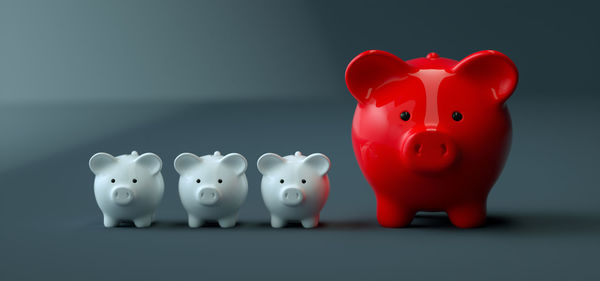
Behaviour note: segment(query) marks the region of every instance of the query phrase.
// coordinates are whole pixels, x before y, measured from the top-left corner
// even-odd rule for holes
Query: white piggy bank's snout
[[[221,196],[221,194],[219,190],[215,188],[211,187],[202,187],[197,190],[196,194],[196,198],[201,204],[209,206],[212,205],[216,204],[219,200]]]
[[[111,194],[111,198],[116,204],[121,205],[126,205],[130,204],[133,200],[135,196],[133,190],[127,187],[116,187],[112,189]]]
[[[304,195],[303,191],[299,188],[295,187],[285,187],[287,188],[283,188],[280,192],[280,198],[283,204],[287,205],[288,206],[295,206],[300,204],[304,199]]]

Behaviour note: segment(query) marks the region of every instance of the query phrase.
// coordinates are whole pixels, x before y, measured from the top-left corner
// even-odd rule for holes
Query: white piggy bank
[[[217,221],[221,227],[225,228],[235,226],[239,209],[245,200],[247,195],[248,185],[245,173],[247,166],[247,160],[241,155],[237,153],[231,153],[223,156],[217,151],[212,155],[207,155],[199,157],[191,153],[182,153],[175,159],[174,164],[176,171],[180,174],[179,191],[181,201],[188,214],[188,226],[194,228],[201,226],[208,220]]]
[[[106,153],[98,153],[92,156],[89,161],[90,168],[95,175],[94,190],[96,201],[104,216],[104,227],[116,227],[121,221],[133,221],[136,227],[149,227],[154,218],[155,209],[159,204],[163,196],[164,188],[164,182],[161,174],[162,160],[154,153],[145,153],[141,155],[134,151],[129,155],[122,155],[115,157]]]
[[[303,227],[310,228],[318,225],[320,212],[326,202],[329,192],[329,180],[327,174],[330,167],[330,160],[324,155],[319,153],[303,156],[299,151],[294,154],[283,157],[273,153],[266,153],[259,158],[257,164],[258,169],[263,175],[261,186],[262,196],[266,206],[271,214],[271,225],[275,228],[280,228],[286,225],[288,221],[300,221]]]

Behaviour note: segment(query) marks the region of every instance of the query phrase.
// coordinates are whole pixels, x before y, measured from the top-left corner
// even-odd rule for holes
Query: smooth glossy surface
[[[330,167],[330,161],[324,154],[316,153],[304,157],[299,151],[292,155],[282,157],[273,153],[263,154],[257,161],[258,170],[263,174],[261,185],[261,192],[265,204],[271,214],[271,226],[275,228],[282,228],[290,221],[300,221],[304,228],[312,228],[318,225],[320,212],[327,200],[329,192],[329,180],[327,173]]]
[[[164,191],[164,181],[161,173],[162,161],[155,153],[145,153],[141,155],[134,151],[128,155],[122,155],[115,157],[107,153],[97,153],[90,158],[89,167],[95,175],[94,190],[96,201],[103,214],[105,227],[117,227],[121,221],[132,221],[136,227],[149,227],[154,219],[155,210],[162,199]]]
[[[440,57],[435,53],[405,62],[390,53],[379,51],[367,51],[354,58],[346,70],[346,83],[351,93],[358,101],[352,127],[352,138],[356,158],[363,173],[375,192],[377,200],[377,217],[380,224],[386,227],[401,227],[409,225],[417,211],[446,211],[453,224],[459,227],[474,227],[483,224],[485,219],[487,195],[501,172],[509,151],[511,136],[511,121],[505,102],[512,94],[517,84],[517,70],[511,59],[496,51],[480,51],[458,61]]]
[[[247,160],[241,154],[231,153],[223,156],[217,151],[212,155],[198,156],[191,153],[182,153],[174,160],[174,167],[180,175],[179,184],[179,193],[181,201],[188,214],[188,226],[192,228],[200,227],[208,221],[217,221],[222,228],[234,227],[237,222],[239,209],[246,199],[248,188],[248,184],[245,172],[247,168]]]

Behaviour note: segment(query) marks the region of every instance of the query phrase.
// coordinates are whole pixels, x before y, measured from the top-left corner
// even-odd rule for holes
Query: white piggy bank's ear
[[[196,165],[202,161],[201,158],[196,155],[192,153],[183,153],[176,157],[174,161],[174,165],[175,169],[180,175],[190,168]]]
[[[263,154],[258,160],[257,163],[257,167],[260,173],[264,175],[268,173],[278,166],[284,163],[285,159],[278,155],[273,153],[265,153],[267,154]]]
[[[135,160],[137,164],[146,168],[153,174],[159,173],[162,167],[162,160],[156,154],[152,153],[145,153],[141,155]]]
[[[90,158],[89,162],[89,166],[92,172],[97,175],[105,168],[116,162],[116,158],[108,153],[100,152],[101,153],[97,153]]]
[[[326,174],[329,171],[330,167],[330,160],[324,155],[320,153],[315,153],[308,156],[304,159],[303,164],[308,166],[314,169],[322,176]]]
[[[234,170],[237,175],[240,175],[246,171],[247,167],[247,160],[241,154],[235,153],[231,153],[226,155],[220,160],[221,164],[226,166]]]

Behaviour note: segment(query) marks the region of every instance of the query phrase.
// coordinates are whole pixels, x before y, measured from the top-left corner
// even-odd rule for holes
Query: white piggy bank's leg
[[[204,223],[205,222],[201,219],[190,214],[188,214],[188,226],[191,228],[197,228],[203,225]]]
[[[284,227],[287,223],[285,220],[277,216],[273,215],[271,215],[271,226],[274,228],[279,228]]]
[[[116,219],[106,215],[104,215],[104,226],[107,227],[115,227],[119,224],[119,220]]]
[[[237,219],[238,214],[236,212],[236,214],[226,217],[222,218],[218,220],[218,224],[223,228],[229,228],[235,226]]]
[[[156,221],[155,220],[156,215],[157,214],[153,213],[151,219],[152,222]]]
[[[301,223],[304,228],[313,228],[317,226],[319,222],[319,215],[317,215],[314,217],[301,220]]]
[[[152,214],[145,216],[134,219],[133,221],[136,227],[141,228],[150,226],[152,222]]]

